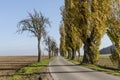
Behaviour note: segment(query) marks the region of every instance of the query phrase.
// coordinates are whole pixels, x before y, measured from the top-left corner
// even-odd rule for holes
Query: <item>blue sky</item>
[[[41,11],[47,18],[48,16],[51,23],[52,27],[48,29],[49,31],[49,35],[56,39],[56,40],[59,45],[59,37],[60,39],[59,30],[59,26],[61,19],[60,9],[59,9],[63,4],[64,6],[64,0],[0,0],[0,55],[5,55],[3,56],[12,55],[37,55],[37,40],[36,38],[31,36],[29,33],[20,35],[16,34],[17,26],[18,22],[23,19],[27,18],[28,16],[27,12],[33,12],[34,9],[38,10],[36,11]],[[106,35],[102,40],[102,44],[100,48],[106,47],[110,45],[111,45],[111,43],[107,37]],[[42,47],[44,47],[43,43],[42,46]],[[42,49],[44,50],[43,48]]]

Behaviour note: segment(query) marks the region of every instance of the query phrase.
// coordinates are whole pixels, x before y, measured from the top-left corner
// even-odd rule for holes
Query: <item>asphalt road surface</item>
[[[50,62],[49,66],[49,70],[54,80],[120,80],[120,77],[111,75],[110,74],[106,74],[106,73],[93,70],[86,68],[76,65],[75,65],[72,63],[68,61],[61,57],[57,57],[51,62]]]

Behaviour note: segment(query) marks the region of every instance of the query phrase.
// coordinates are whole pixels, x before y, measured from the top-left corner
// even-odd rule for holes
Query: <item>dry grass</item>
[[[32,61],[37,61],[37,56],[0,56],[0,62],[32,62],[30,61],[34,62]]]
[[[109,56],[111,55],[100,55],[98,65],[110,68],[115,68],[116,69],[117,68],[117,64],[113,64],[112,61],[111,61]]]
[[[120,70],[117,68],[117,64],[114,64],[111,62],[110,57],[109,57],[110,55],[101,55],[99,56],[99,60],[97,65],[92,65],[92,64],[83,64],[81,66],[87,67],[87,68],[93,69],[93,70],[101,71],[101,72],[105,72],[109,74],[113,74],[114,75],[120,76]],[[77,64],[77,65],[80,64],[80,62],[81,62],[83,57],[82,57],[79,60],[77,56],[76,60],[69,60],[69,61],[71,61],[72,63]],[[67,60],[68,60],[68,59]]]
[[[109,56],[111,55],[109,54],[105,55],[107,54],[103,55],[105,54],[99,56],[99,60],[97,65],[110,68],[115,68],[116,69],[117,68],[117,64],[113,64],[112,61],[111,61]],[[76,62],[78,65],[81,61],[82,63],[82,60],[83,56],[81,56],[78,60],[78,58],[77,56],[75,60]]]

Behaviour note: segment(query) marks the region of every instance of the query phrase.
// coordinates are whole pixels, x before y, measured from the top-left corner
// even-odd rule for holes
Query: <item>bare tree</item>
[[[55,56],[56,53],[55,52],[57,48],[57,45],[55,40],[53,38],[51,44],[52,44],[51,47],[52,52],[52,56]]]
[[[58,50],[56,41],[53,39],[52,40],[50,36],[49,36],[45,39],[45,43],[47,47],[46,50],[47,50],[49,55],[49,59],[52,57],[50,56],[54,56],[58,54]]]
[[[51,43],[52,41],[49,35],[45,40],[45,45],[47,46],[46,51],[47,49],[49,56],[49,60],[51,57],[51,46],[52,44]]]
[[[34,9],[34,14],[30,13],[28,13],[29,17],[26,19],[20,21],[18,25],[18,32],[24,33],[22,32],[27,31],[31,33],[36,37],[37,37],[38,43],[38,62],[42,61],[41,60],[41,49],[40,44],[42,36],[44,39],[46,35],[46,29],[44,29],[48,26],[46,25],[50,26],[50,22],[49,22],[48,18],[44,17],[42,13],[41,12],[39,13],[35,10]]]

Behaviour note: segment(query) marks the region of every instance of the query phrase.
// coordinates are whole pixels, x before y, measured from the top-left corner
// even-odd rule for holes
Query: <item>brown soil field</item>
[[[0,77],[9,76],[15,74],[19,69],[28,65],[37,61],[37,56],[0,56]]]

